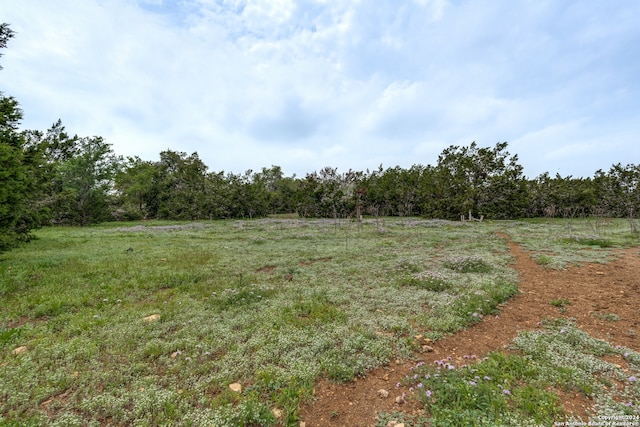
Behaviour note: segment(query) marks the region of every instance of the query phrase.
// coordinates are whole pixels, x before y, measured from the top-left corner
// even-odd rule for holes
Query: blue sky
[[[212,171],[242,172],[278,164],[287,175],[301,176],[326,166],[358,170],[437,163],[437,155],[450,145],[467,145],[474,141],[485,147],[506,140],[529,178],[546,173],[587,177],[616,163],[640,164],[640,2],[629,0],[533,0],[174,0],[0,0],[0,17],[17,33],[1,57],[0,90],[18,99],[24,112],[23,128],[45,130],[60,117],[70,134],[105,137],[117,154],[156,160],[163,149],[198,153]]]

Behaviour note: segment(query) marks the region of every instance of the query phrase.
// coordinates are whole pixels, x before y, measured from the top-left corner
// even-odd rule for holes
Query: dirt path
[[[576,319],[578,327],[595,337],[604,339],[614,345],[623,345],[640,352],[640,255],[638,247],[617,252],[617,259],[607,264],[589,264],[560,271],[546,270],[531,260],[527,252],[509,240],[509,250],[515,259],[514,268],[518,271],[520,293],[509,301],[501,310],[499,316],[488,316],[482,322],[433,344],[434,351],[419,356],[427,363],[450,356],[455,360],[473,354],[480,356],[494,350],[502,349],[509,344],[519,331],[535,329],[543,318],[571,317]],[[379,368],[369,373],[366,377],[347,384],[335,384],[324,380],[316,385],[313,402],[301,409],[301,419],[307,427],[343,426],[360,427],[371,427],[375,425],[378,412],[400,411],[410,413],[417,411],[418,407],[411,403],[400,405],[395,402],[395,396],[402,394],[402,389],[396,389],[396,383],[408,374],[414,363],[396,361],[388,366]],[[565,410],[584,417],[588,412],[590,401],[578,395],[562,396]],[[550,304],[553,299],[571,301],[563,310]],[[383,399],[377,394],[380,389],[389,390],[389,397]],[[620,320],[614,321],[606,315],[616,314]]]

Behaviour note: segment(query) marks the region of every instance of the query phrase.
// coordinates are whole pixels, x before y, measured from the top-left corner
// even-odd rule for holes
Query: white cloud
[[[626,156],[640,131],[633,119],[640,116],[637,100],[640,95],[640,31],[632,18],[640,13],[640,3],[602,4],[594,0],[569,5],[544,2],[513,3],[505,0],[486,3],[437,0],[369,0],[332,2],[315,0],[186,0],[178,2],[158,0],[75,0],[12,2],[0,0],[0,13],[18,34],[1,59],[3,91],[18,98],[25,112],[24,127],[44,129],[60,117],[72,133],[104,136],[120,154],[154,158],[166,148],[198,153],[211,168],[237,172],[275,164],[298,176],[327,165],[358,169],[435,162],[439,151],[452,144],[511,142],[510,149],[535,176],[543,168],[587,175],[609,163],[588,169],[599,162]],[[620,142],[612,154],[602,155],[612,134]]]

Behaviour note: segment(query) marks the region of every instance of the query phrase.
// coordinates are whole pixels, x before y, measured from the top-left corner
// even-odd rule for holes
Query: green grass
[[[538,218],[519,221],[505,221],[503,230],[510,235],[513,240],[528,250],[535,262],[547,268],[556,269],[562,269],[571,264],[578,264],[588,262],[606,263],[612,259],[612,249],[639,245],[640,241],[630,228],[628,219],[610,219],[606,228],[599,225],[601,221],[597,219],[585,218],[559,219],[542,219]]]
[[[414,335],[422,334],[435,340],[481,320],[517,291],[505,241],[494,234],[496,230],[508,228],[508,233],[520,233],[516,223],[467,224],[410,218],[363,222],[279,218],[259,220],[182,223],[160,221],[104,224],[85,228],[48,228],[37,231],[37,240],[0,256],[0,424],[32,425],[214,425],[218,426],[296,424],[300,404],[310,397],[315,382],[321,377],[346,382],[396,358],[414,358]],[[227,386],[240,381],[244,390],[238,395]],[[572,249],[562,257],[573,260],[575,245],[564,245]],[[155,313],[161,317],[152,323],[143,319]],[[27,351],[13,355],[14,348],[26,345]],[[278,409],[281,419],[276,419],[271,410]]]
[[[411,388],[405,399],[417,399],[426,411],[419,419],[407,416],[408,426],[467,426],[552,425],[556,423],[597,422],[599,416],[613,415],[639,416],[640,386],[637,379],[640,375],[640,354],[626,348],[612,346],[605,341],[594,339],[564,319],[545,321],[541,330],[522,332],[513,340],[512,353],[501,351],[491,353],[481,360],[474,355],[466,355],[458,361],[448,357],[429,365],[419,362],[402,384]],[[582,394],[594,402],[591,420],[579,420],[563,413],[558,395],[559,391]],[[607,361],[603,357],[621,356],[625,366]],[[402,419],[400,414],[381,414],[379,420]]]

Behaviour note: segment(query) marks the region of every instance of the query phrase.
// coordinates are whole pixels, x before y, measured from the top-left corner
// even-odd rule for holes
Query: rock
[[[281,410],[277,408],[273,408],[272,411],[273,414],[275,418],[280,419],[282,416],[282,410]]]
[[[229,385],[229,387],[230,389],[235,392],[240,393],[242,392],[242,387],[240,383],[233,383]]]
[[[299,424],[299,427],[306,427],[306,422],[301,421]]]
[[[387,398],[389,396],[389,392],[388,391],[384,389],[381,389],[377,391],[378,396],[381,398]]]
[[[422,347],[422,351],[425,352],[432,352],[434,351],[433,347],[432,347],[428,345],[423,345]]]
[[[25,346],[21,346],[16,348],[12,351],[12,354],[17,355],[21,354],[27,351],[27,347]]]
[[[144,321],[149,322],[154,322],[160,319],[160,315],[158,314],[153,314],[149,316],[143,318]]]
[[[399,423],[398,421],[394,420],[389,420],[385,427],[405,427],[405,424],[403,423]]]

